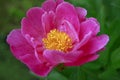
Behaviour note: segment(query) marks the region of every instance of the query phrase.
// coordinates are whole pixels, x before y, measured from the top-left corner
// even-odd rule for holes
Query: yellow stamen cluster
[[[43,42],[46,49],[53,50],[59,50],[57,51],[67,52],[71,47],[72,49],[72,41],[70,37],[69,38],[69,34],[68,36],[65,32],[61,32],[56,29],[54,29],[50,31],[47,35],[47,37],[42,39]]]

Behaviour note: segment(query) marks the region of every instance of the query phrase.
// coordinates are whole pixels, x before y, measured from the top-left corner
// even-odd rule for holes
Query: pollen
[[[44,47],[47,49],[52,50],[56,50],[64,52],[66,52],[72,48],[72,40],[68,34],[64,32],[62,32],[56,29],[51,30],[49,33],[48,32],[46,38],[43,38],[42,40],[44,44]]]

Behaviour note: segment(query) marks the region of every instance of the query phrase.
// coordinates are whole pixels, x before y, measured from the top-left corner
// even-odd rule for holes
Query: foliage
[[[99,53],[100,54],[100,58],[97,60],[93,62],[91,62],[79,67],[68,67],[62,70],[58,68],[54,69],[47,78],[49,80],[120,80],[120,40],[120,15],[120,0],[65,0],[75,5],[76,6],[80,6],[86,8],[88,12],[88,13],[87,17],[92,16],[97,18],[101,25],[101,32],[98,34],[104,33],[109,35],[110,36],[110,40],[108,45],[106,46],[106,50]],[[23,16],[24,18],[26,11],[30,8],[34,6],[41,6],[41,3],[45,0],[1,0],[0,3],[0,80],[44,80],[44,78],[41,78],[36,76],[31,73],[25,65],[15,59],[12,55],[6,42],[6,37],[9,32],[13,29],[16,28],[20,28],[20,22]]]

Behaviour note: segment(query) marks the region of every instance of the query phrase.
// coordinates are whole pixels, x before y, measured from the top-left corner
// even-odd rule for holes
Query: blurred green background
[[[120,0],[65,0],[67,1],[75,5],[75,6],[79,6],[83,7],[87,9],[88,13],[87,17],[92,17],[90,16],[97,18],[101,25],[101,30],[100,34],[105,33],[103,34],[107,34],[110,36],[110,40],[108,45],[106,46],[106,50],[102,52],[100,52],[100,57],[98,60],[91,62],[79,67],[69,67],[62,70],[58,69],[53,70],[49,76],[48,75],[48,80],[120,80]],[[30,72],[26,66],[19,61],[14,58],[9,49],[9,47],[6,42],[6,37],[11,30],[15,28],[20,28],[20,22],[23,16],[24,18],[26,11],[30,8],[34,6],[41,6],[41,3],[45,0],[0,0],[0,80],[44,80],[44,79],[34,75]]]

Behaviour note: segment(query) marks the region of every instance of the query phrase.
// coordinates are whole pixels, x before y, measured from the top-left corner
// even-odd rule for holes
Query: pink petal
[[[46,62],[46,60],[43,55],[43,53],[44,49],[42,45],[38,45],[37,47],[36,45],[35,52],[35,57],[40,61],[38,62],[42,63]]]
[[[55,0],[46,0],[42,5],[42,7],[44,10],[49,12],[50,11],[55,11],[56,5],[56,4]]]
[[[77,11],[80,22],[81,22],[86,19],[87,11],[86,9],[79,7],[77,7],[76,10]]]
[[[81,23],[80,31],[80,35],[79,33],[81,39],[89,32],[91,31],[93,36],[95,36],[100,30],[100,26],[96,19],[94,18],[95,19],[91,18],[88,18],[87,20]]]
[[[23,35],[29,34],[30,36],[36,38],[40,37],[44,37],[45,33],[45,30],[43,26],[42,27],[41,17],[44,12],[41,8],[37,7],[35,7],[30,9],[29,9],[27,13],[27,18],[23,18],[21,23],[22,31]]]
[[[53,66],[48,63],[40,63],[38,59],[35,57],[35,53],[34,50],[31,45],[28,44],[28,43],[22,35],[21,32],[21,30],[14,30],[8,35],[7,40],[7,42],[10,44],[11,50],[14,56],[25,64],[29,67],[30,70],[31,68],[31,72],[32,71],[36,74],[40,76],[45,76],[50,72],[53,67]]]
[[[37,60],[35,56],[30,54],[27,54],[27,55],[20,57],[20,60],[29,67],[29,69],[37,75],[39,76],[43,76],[43,77],[48,75],[48,74],[54,66],[53,66],[48,63],[41,63]]]
[[[36,46],[40,46],[43,45],[42,40],[40,37],[38,38],[31,37],[29,34],[27,34],[23,36],[25,37],[25,38],[33,48],[36,48]]]
[[[63,0],[56,0],[57,5],[65,1]]]
[[[7,41],[10,46],[12,52],[14,56],[15,56],[18,60],[20,56],[23,56],[27,54],[34,54],[34,50],[31,45],[28,44],[28,43],[22,35],[21,32],[21,30],[17,29],[19,30],[15,30],[11,31],[12,32],[8,35],[7,40]]]
[[[79,49],[88,42],[91,37],[92,32],[88,32],[90,33],[86,34],[80,42],[75,44],[73,50],[74,51],[78,50]]]
[[[42,25],[45,29],[47,34],[50,30],[51,30],[55,28],[54,22],[55,14],[53,11],[49,11],[48,14],[46,11],[42,16]]]
[[[73,5],[69,4],[71,3],[64,2],[60,4],[59,4],[56,9],[56,19],[57,25],[61,25],[63,20],[67,20],[68,21],[74,26],[76,31],[79,32],[79,28],[80,26],[78,16],[76,10]]]
[[[83,49],[86,54],[90,53],[94,53],[104,48],[107,43],[108,43],[109,39],[110,38],[106,35],[100,35],[100,36],[92,38],[88,43],[81,48],[82,51]]]
[[[100,56],[96,54],[95,55],[91,55],[83,56],[78,58],[77,61],[69,63],[64,64],[67,66],[80,66],[88,62],[90,62],[95,60]]]
[[[76,52],[64,53],[59,51],[51,50],[45,50],[43,54],[43,55],[51,64],[56,65],[60,63],[63,63],[75,61],[76,59],[81,53],[80,51],[78,52],[77,50]]]
[[[62,24],[59,28],[59,30],[65,32],[70,36],[74,43],[75,42],[79,42],[78,34],[77,33],[73,26],[69,21],[65,20],[63,20]]]

